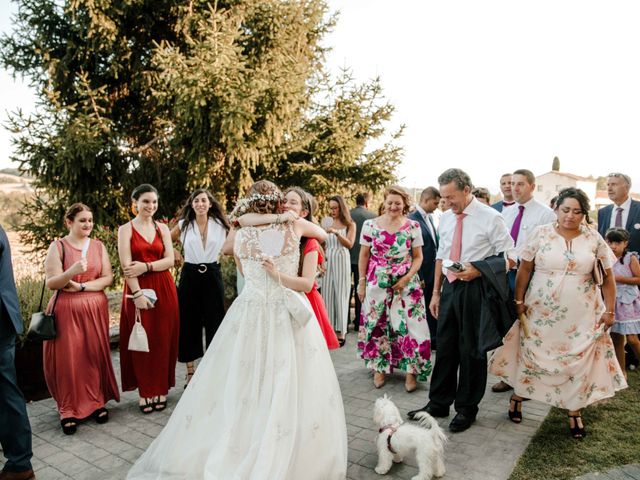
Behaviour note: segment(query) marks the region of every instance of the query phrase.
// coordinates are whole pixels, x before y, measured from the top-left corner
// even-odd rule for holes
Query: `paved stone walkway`
[[[120,404],[109,403],[110,421],[103,426],[91,421],[81,424],[75,436],[65,436],[61,431],[54,402],[50,399],[33,403],[28,406],[33,431],[34,465],[38,480],[46,480],[62,478],[99,480],[122,479],[132,464],[162,429],[183,390],[184,366],[179,364],[177,375],[180,384],[170,392],[167,411],[144,416],[138,410],[136,392],[129,392],[123,395]],[[523,424],[515,425],[506,416],[508,393],[496,394],[488,391],[481,405],[478,419],[469,431],[457,434],[449,434],[449,442],[446,448],[446,479],[492,480],[507,479],[514,465],[548,412],[548,407],[533,401],[525,403]],[[388,379],[387,383],[380,391],[373,388],[371,375],[356,357],[354,335],[350,333],[346,347],[333,352],[332,356],[341,385],[348,426],[349,446],[348,480],[386,479],[391,480],[408,479],[418,473],[413,459],[407,459],[406,463],[394,465],[385,478],[376,474],[373,469],[377,460],[374,441],[377,431],[371,418],[374,399],[385,393],[389,394],[402,412],[423,406],[427,399],[427,385],[421,384],[418,390],[410,394],[404,392],[404,378],[400,373]],[[119,355],[113,352],[114,366],[119,372]],[[451,418],[441,420],[441,425],[446,428]],[[490,377],[489,386],[496,380]]]
[[[586,474],[576,478],[576,480],[640,480],[640,464],[633,465],[628,465],[610,470],[606,472],[598,472]]]

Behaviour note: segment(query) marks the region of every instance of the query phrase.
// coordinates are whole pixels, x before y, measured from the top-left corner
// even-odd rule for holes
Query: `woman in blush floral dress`
[[[522,422],[522,402],[524,398],[535,399],[568,411],[570,433],[573,438],[583,438],[586,434],[579,410],[595,402],[612,396],[627,385],[617,360],[608,330],[614,324],[615,282],[612,268],[616,258],[598,232],[584,224],[589,212],[589,202],[585,193],[578,189],[569,188],[560,192],[557,202],[557,223],[539,226],[530,234],[522,254],[516,281],[515,300],[518,315],[526,314],[526,329],[517,321],[504,338],[504,345],[497,350],[490,363],[490,371],[514,387],[509,410],[509,418],[516,423]],[[593,271],[596,258],[602,262],[605,272],[601,292],[594,282]]]
[[[417,273],[422,262],[422,249],[423,241],[419,224],[406,218],[410,203],[410,196],[401,187],[390,187],[385,191],[384,214],[364,223],[360,240],[361,246],[359,262],[360,281],[358,287],[358,295],[362,302],[358,349],[368,368],[374,370],[374,387],[379,388],[385,384],[385,375],[397,368],[406,371],[405,388],[409,393],[417,388],[416,378],[425,381],[431,372],[430,352],[430,340],[423,293]]]

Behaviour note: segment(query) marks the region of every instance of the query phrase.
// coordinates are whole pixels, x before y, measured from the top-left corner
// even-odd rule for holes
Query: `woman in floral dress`
[[[615,284],[612,268],[616,258],[598,232],[583,223],[589,212],[589,201],[583,191],[570,187],[559,194],[557,202],[557,222],[539,227],[531,233],[523,250],[516,282],[515,299],[518,315],[526,313],[526,329],[517,321],[504,338],[504,345],[497,350],[490,363],[490,371],[514,387],[509,410],[509,418],[517,424],[522,420],[522,399],[527,398],[535,399],[568,411],[570,432],[573,438],[583,438],[586,434],[580,413],[581,409],[599,400],[613,396],[616,391],[627,386],[616,357],[608,330],[614,322]],[[596,258],[602,262],[605,274],[601,292],[594,282],[593,271]]]
[[[358,286],[358,294],[362,303],[358,348],[366,366],[374,371],[374,387],[379,388],[385,384],[385,375],[398,367],[406,372],[405,388],[409,393],[417,388],[416,380],[426,380],[431,372],[430,352],[430,340],[423,293],[417,273],[422,262],[422,249],[423,241],[419,224],[406,218],[410,203],[409,195],[401,187],[390,187],[385,193],[385,213],[379,217],[365,222],[362,229],[359,265],[360,282]]]

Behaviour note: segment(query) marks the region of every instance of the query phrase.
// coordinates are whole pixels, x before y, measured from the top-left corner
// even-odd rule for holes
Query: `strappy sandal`
[[[167,400],[165,396],[165,400],[161,401],[159,396],[156,397],[154,397],[154,407],[153,407],[155,411],[163,411],[167,406]]]
[[[569,425],[570,435],[575,439],[583,439],[587,435],[584,425],[581,428],[578,423],[578,419],[582,420],[581,413],[576,415],[568,415],[570,420]],[[574,427],[571,426],[571,419],[573,419]]]
[[[510,420],[515,423],[521,423],[522,419],[522,400],[516,400],[512,395],[510,399],[510,407],[508,411],[508,415]],[[513,410],[511,410],[511,406],[513,406]]]
[[[184,388],[186,389],[192,378],[195,372],[195,368],[192,364],[191,366],[187,366],[187,372],[186,374]]]
[[[143,398],[144,402],[143,404],[139,404],[139,408],[142,413],[146,415],[151,413],[153,412],[155,408],[155,404],[153,400],[148,398]]]
[[[104,424],[108,422],[109,418],[109,413],[107,409],[103,407],[93,412],[92,416],[96,421],[99,424]]]
[[[64,434],[68,435],[72,435],[76,433],[77,429],[78,419],[77,419],[73,417],[69,417],[61,420],[61,426],[64,433]]]

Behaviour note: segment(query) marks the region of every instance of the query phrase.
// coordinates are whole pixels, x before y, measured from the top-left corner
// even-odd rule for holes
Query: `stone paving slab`
[[[640,464],[635,464],[631,465],[627,465],[622,467],[612,469],[606,472],[595,472],[576,477],[576,480],[640,480]]]
[[[91,420],[80,425],[75,435],[67,436],[62,433],[54,401],[50,399],[29,404],[28,409],[33,431],[33,464],[38,480],[67,479],[115,480],[124,478],[130,467],[162,429],[183,391],[184,365],[179,363],[177,370],[178,385],[168,395],[169,405],[166,411],[143,416],[138,409],[136,392],[123,393],[120,403],[109,402],[110,422],[101,426]],[[521,425],[512,424],[506,415],[509,393],[495,394],[488,389],[497,379],[489,377],[488,388],[475,424],[466,432],[448,435],[450,439],[445,451],[447,473],[444,479],[469,480],[503,480],[508,478],[517,460],[548,413],[549,407],[531,400],[524,405],[524,419]],[[404,377],[400,373],[388,378],[386,386],[378,390],[373,387],[371,374],[356,356],[355,335],[349,334],[346,346],[331,353],[341,386],[347,422],[349,444],[348,459],[348,480],[362,480],[375,479],[396,480],[409,479],[418,473],[414,459],[409,458],[402,464],[394,465],[386,476],[377,475],[373,469],[377,460],[375,445],[377,430],[372,420],[372,411],[374,400],[385,393],[390,395],[402,413],[424,406],[427,402],[428,384],[421,383],[418,389],[410,394],[404,391]],[[111,355],[119,378],[119,355],[116,350]],[[452,409],[451,417],[438,420],[445,429],[455,413]]]

